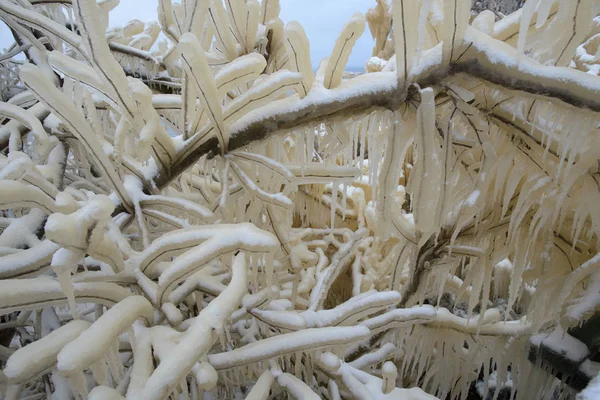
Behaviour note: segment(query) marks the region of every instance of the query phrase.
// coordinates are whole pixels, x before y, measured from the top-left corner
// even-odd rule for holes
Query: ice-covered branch
[[[544,342],[569,353],[563,343],[575,344],[559,325],[594,324],[590,317],[598,305],[600,215],[598,114],[600,106],[598,7],[591,1],[528,0],[523,10],[498,20],[491,10],[472,15],[470,0],[377,0],[375,8],[352,16],[316,72],[311,67],[309,38],[297,22],[283,23],[278,0],[160,0],[157,23],[136,21],[108,29],[117,0],[0,1],[0,16],[14,32],[16,44],[0,57],[0,147],[0,359],[8,361],[0,378],[0,397],[191,399],[247,396],[251,398],[432,398],[419,387],[442,398],[468,397],[475,386],[483,397],[511,389],[514,398],[539,398],[568,395],[568,384],[529,361],[526,344],[554,331]],[[376,42],[363,74],[346,72],[349,55],[367,23]],[[588,351],[579,351],[575,369],[591,377]],[[569,330],[587,343],[587,328]],[[15,59],[23,48],[30,63]]]
[[[247,266],[243,252],[235,258],[232,268],[232,280],[226,289],[205,308],[201,312],[193,321],[181,340],[172,350],[168,357],[162,360],[158,367],[147,380],[141,396],[147,399],[162,399],[166,394],[170,393],[192,368],[195,363],[206,353],[217,339],[226,321],[241,301],[248,288],[247,281]]]
[[[461,59],[451,63],[449,68],[439,67],[441,44],[424,54],[419,65],[415,67],[410,77],[410,82],[421,86],[434,85],[448,76],[465,73],[511,89],[522,91],[532,95],[555,98],[573,106],[587,108],[595,112],[600,111],[600,84],[596,77],[564,67],[545,66],[529,59],[519,61],[515,49],[497,40],[478,34],[468,27],[464,39],[470,46]],[[261,140],[276,132],[317,122],[321,120],[379,108],[397,110],[412,95],[410,91],[400,88],[393,73],[382,72],[358,76],[331,90],[311,92],[304,98],[296,101],[284,101],[279,105],[274,105],[252,112],[231,126],[229,151],[242,148],[254,141]],[[168,173],[159,175],[156,179],[158,187],[164,187],[205,154],[218,152],[218,142],[212,138],[200,144],[190,143],[176,157]]]

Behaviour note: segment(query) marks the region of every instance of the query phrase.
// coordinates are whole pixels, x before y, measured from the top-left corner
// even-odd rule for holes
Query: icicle
[[[95,320],[96,320],[101,317],[104,311],[104,306],[100,304],[96,304],[95,307]]]
[[[520,55],[524,54],[525,46],[530,24],[532,18],[535,10],[540,0],[528,0],[522,8],[521,21],[517,46],[517,54]]]
[[[299,161],[303,167],[304,165],[304,159],[303,154],[305,153],[303,149],[304,149],[304,145],[302,142],[305,140],[300,140],[304,138],[304,135],[302,135],[297,131],[295,131],[292,137],[292,142],[294,147],[295,155],[295,161],[296,159],[298,163]],[[303,168],[302,171],[303,173]]]
[[[116,385],[123,379],[124,375],[124,367],[120,359],[119,353],[118,348],[119,350],[119,342],[117,338],[114,346],[110,347],[106,356],[106,359],[115,383]]]
[[[297,302],[298,291],[298,287],[300,282],[300,276],[296,275],[292,282],[292,289],[290,299],[291,303],[295,306]]]
[[[345,181],[343,184],[342,204],[342,220],[345,220],[347,204],[347,193],[348,189],[347,184]]]
[[[227,159],[223,158],[224,167],[222,171],[221,178],[221,189],[222,189],[220,202],[219,206],[222,210],[226,211],[228,206],[228,199],[229,191],[228,193],[229,185],[229,171],[230,165]]]
[[[250,255],[251,263],[249,264],[252,271],[252,282],[253,288],[255,292],[258,292],[259,288],[259,281],[258,277],[259,273],[258,268],[259,270],[258,260],[257,260],[255,255]]]
[[[309,353],[305,354],[305,358],[306,372],[307,379],[311,387],[313,386],[313,380],[312,382],[314,368],[313,365],[313,361],[314,353],[310,352],[312,353]]]
[[[427,35],[426,29],[426,25],[429,14],[433,1],[434,0],[423,0],[421,6],[418,25],[418,30],[415,60],[415,65],[419,63],[423,50],[426,35]]]
[[[443,168],[441,151],[435,126],[435,103],[434,94],[431,88],[421,90],[422,101],[418,109],[417,124],[417,132],[415,138],[418,153],[414,171],[409,182],[414,198],[414,208],[415,228],[422,233],[420,244],[424,243],[439,226],[439,217],[438,208],[441,203],[441,188],[445,183],[443,179]]]
[[[514,266],[509,288],[509,296],[507,306],[508,310],[512,309],[517,297],[522,281],[521,277],[526,267],[526,251],[525,247],[522,243],[526,243],[527,234],[524,229],[517,232],[516,243],[521,243],[521,245],[517,246],[514,262]]]
[[[366,140],[367,136],[368,116],[367,119],[366,124],[364,120],[363,120],[358,123],[357,131],[358,139],[360,140],[359,159],[359,166],[362,170],[365,154],[367,147]],[[363,125],[365,128],[363,131]]]
[[[76,397],[80,395],[83,399],[87,399],[88,393],[88,389],[87,385],[86,376],[83,371],[70,375],[68,378],[69,383]]]
[[[179,395],[179,400],[189,400],[189,392],[187,382],[187,381],[185,378],[181,380],[179,385],[181,393],[180,397]]]
[[[56,273],[58,280],[61,286],[63,292],[67,298],[69,306],[69,308],[74,319],[79,319],[79,315],[77,311],[76,306],[74,291],[74,287],[73,285],[71,271],[61,270]]]
[[[373,116],[374,122],[373,121],[374,129],[370,131],[369,150],[369,183],[371,186],[371,198],[376,200],[377,190],[377,179],[379,168],[380,155],[381,145],[380,147],[381,136],[379,133],[379,118]]]
[[[96,382],[100,384],[100,385],[109,386],[108,379],[108,367],[104,360],[99,360],[91,365],[90,368],[92,372],[94,378]]]
[[[338,185],[337,183],[333,183],[332,188],[331,202],[330,209],[330,227],[332,231],[331,235],[332,235],[333,238],[333,230],[335,226],[336,209],[337,205],[337,199]]]
[[[234,369],[236,370],[236,384],[238,384],[238,385],[244,382],[245,380],[245,374],[244,367]]]
[[[294,374],[296,377],[301,378],[302,366],[302,353],[300,352],[296,352],[298,353],[295,353]]]
[[[352,281],[353,279],[352,295],[355,296],[359,295],[361,292],[361,284],[363,275],[361,272],[361,260],[360,255],[361,254],[357,253],[352,264]]]
[[[271,287],[271,286],[273,282],[273,273],[274,265],[273,267],[274,258],[274,254],[270,252],[264,255],[265,272],[266,276],[266,287]]]
[[[315,130],[310,127],[309,127],[305,129],[306,133],[306,158],[307,162],[311,162],[313,158],[314,146],[314,131]]]

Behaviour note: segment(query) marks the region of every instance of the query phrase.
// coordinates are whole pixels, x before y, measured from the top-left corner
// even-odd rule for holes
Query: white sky
[[[343,26],[355,12],[366,13],[367,9],[375,5],[375,0],[281,0],[281,17],[284,23],[294,20],[299,21],[303,26],[310,41],[311,49],[311,59],[313,66],[317,66],[321,60],[329,55]],[[143,21],[152,21],[156,19],[157,0],[121,0],[120,5],[110,13],[110,26],[117,26],[123,25],[132,19],[136,18]],[[357,43],[348,63],[349,68],[355,67],[362,68],[367,59],[371,56],[372,40],[367,26],[364,33]],[[4,24],[0,22],[0,50],[10,46],[13,42],[12,36]]]

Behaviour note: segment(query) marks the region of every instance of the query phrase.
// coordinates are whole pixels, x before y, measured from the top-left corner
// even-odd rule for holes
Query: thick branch
[[[301,100],[279,108],[253,113],[249,113],[231,127],[231,135],[228,147],[229,151],[241,148],[254,141],[261,140],[276,132],[312,123],[316,123],[325,119],[368,110],[374,108],[396,109],[404,102],[407,96],[407,91],[399,89],[396,83],[396,75],[392,73],[382,74],[379,79],[374,81],[365,79],[364,85],[347,87],[337,91],[335,96],[308,96]],[[186,148],[182,152],[188,153],[176,159],[167,175],[161,175],[156,179],[156,183],[159,188],[165,187],[174,179],[197,161],[200,157],[211,152],[217,154],[219,150],[217,138],[213,137],[189,153]]]
[[[465,53],[464,61],[454,64],[447,70],[441,70],[439,66],[442,62],[431,62],[437,56],[436,48],[431,50],[431,57],[427,62],[428,68],[424,68],[415,75],[410,77],[410,81],[423,87],[437,84],[446,77],[459,73],[465,73],[501,85],[506,88],[517,90],[540,96],[556,98],[576,107],[600,111],[600,81],[597,77],[569,68],[545,66],[525,57],[518,58],[515,49],[506,44],[480,34],[474,34],[472,30],[468,30],[469,34],[466,39],[473,43]],[[331,91],[311,93],[303,99],[280,107],[265,110],[261,109],[247,115],[231,127],[230,151],[245,146],[253,141],[260,140],[276,132],[344,115],[377,108],[397,110],[407,98],[409,91],[398,86],[396,75],[387,72],[362,75],[347,82],[347,86]],[[192,150],[188,147],[184,148],[167,173],[157,177],[156,183],[159,188],[163,188],[205,154],[218,152],[218,143],[216,138],[211,138],[203,144]]]

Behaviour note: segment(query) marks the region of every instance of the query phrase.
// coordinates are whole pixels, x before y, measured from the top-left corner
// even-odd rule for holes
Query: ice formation
[[[342,29],[328,57],[313,72],[309,39],[300,23],[281,21],[279,0],[158,0],[157,21],[107,29],[118,0],[0,0],[0,19],[11,28],[16,43],[0,55],[0,386],[1,398],[104,399],[402,399],[465,398],[471,391],[496,399],[502,390],[519,399],[570,398],[590,380],[580,399],[595,398],[599,369],[587,329],[600,305],[599,205],[600,5],[597,1],[528,0],[522,9],[511,14],[472,12],[470,0],[377,0],[366,14],[357,11]],[[363,75],[345,74],[349,56],[367,26],[375,42]]]

